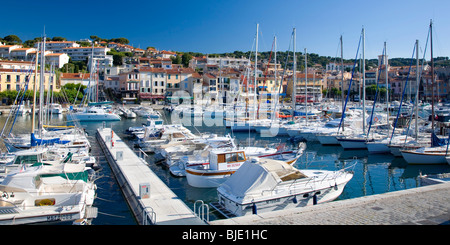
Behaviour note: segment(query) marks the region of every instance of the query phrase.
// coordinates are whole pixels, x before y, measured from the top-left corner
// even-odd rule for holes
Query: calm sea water
[[[423,165],[409,165],[401,158],[397,158],[389,154],[369,154],[367,150],[344,150],[339,146],[323,146],[319,143],[308,143],[305,152],[295,165],[298,169],[317,169],[336,170],[348,165],[355,160],[354,177],[346,186],[342,194],[338,199],[346,199],[413,188],[420,186],[418,176],[420,172],[424,174],[432,174],[450,172],[450,165],[427,166]],[[100,148],[95,137],[96,129],[102,127],[102,123],[80,123],[85,128],[92,146],[91,154],[97,157],[102,167],[99,173],[102,177],[96,182],[98,187],[95,205],[98,209],[99,213],[97,218],[93,220],[93,225],[133,225],[137,224],[119,188]],[[190,187],[187,182],[186,178],[173,177],[167,168],[162,165],[155,165],[150,157],[149,166],[172,190],[180,199],[184,200],[189,207],[193,208],[195,201],[202,200],[206,203],[217,201],[216,188],[201,189]],[[289,143],[289,137],[260,137],[259,134],[246,132],[240,133],[234,133],[224,127],[208,127],[204,125],[198,127],[188,126],[193,133],[204,132],[215,133],[219,135],[231,134],[240,145],[258,145],[262,146],[281,143]],[[124,131],[131,126],[140,126],[147,121],[143,118],[125,119],[115,122],[107,122],[106,126],[112,128],[130,147],[134,148],[134,143]],[[30,132],[31,116],[19,116],[16,121],[13,133]],[[51,118],[53,122],[58,123],[64,122],[64,116]],[[7,116],[0,116],[0,125],[4,125]],[[211,212],[210,220],[222,218]],[[166,120],[170,122],[169,113],[164,113]]]

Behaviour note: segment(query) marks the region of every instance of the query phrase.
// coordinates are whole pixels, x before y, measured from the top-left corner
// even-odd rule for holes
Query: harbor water
[[[388,154],[369,154],[367,150],[344,150],[339,146],[323,146],[317,142],[307,142],[307,149],[294,166],[300,169],[314,169],[335,170],[340,169],[356,161],[353,178],[346,186],[343,192],[337,200],[341,200],[419,187],[420,183],[419,178],[420,173],[425,174],[434,174],[450,172],[450,165],[408,165],[404,159]],[[102,122],[81,122],[81,126],[85,129],[92,146],[91,155],[96,157],[101,167],[98,174],[102,177],[96,181],[97,187],[97,198],[94,203],[98,210],[98,217],[92,221],[92,225],[133,225],[137,224],[114,177],[96,140],[95,135],[96,130],[104,125]],[[173,192],[192,209],[196,200],[202,200],[206,203],[217,201],[216,188],[195,188],[188,185],[186,178],[182,177],[174,177],[163,164],[155,164],[151,154],[148,159],[149,166]],[[237,144],[243,146],[252,145],[274,147],[281,143],[291,144],[289,137],[261,137],[258,133],[240,132],[233,132],[224,126],[207,126],[200,122],[200,126],[185,126],[194,133],[213,133],[219,135],[229,134],[236,139]],[[135,119],[124,119],[120,121],[106,122],[104,126],[113,128],[116,134],[133,149],[135,142],[125,131],[130,127],[136,127],[146,123],[146,119],[139,117]],[[16,134],[30,132],[31,115],[18,116],[12,133]],[[65,124],[65,115],[52,117],[53,124]],[[224,218],[213,211],[210,215],[210,220]],[[171,123],[169,112],[161,111],[167,123]],[[3,125],[7,117],[1,115],[0,124]]]

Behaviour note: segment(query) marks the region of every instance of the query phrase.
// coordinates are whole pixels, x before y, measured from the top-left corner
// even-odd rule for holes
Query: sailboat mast
[[[304,49],[305,55],[304,53],[305,57],[305,113],[306,125],[308,125],[308,112],[307,95],[308,95],[307,90],[307,50],[306,48]]]
[[[43,43],[41,51],[41,57],[40,76],[40,83],[39,111],[39,118],[38,125],[39,135],[42,139],[43,118],[43,111],[44,97],[44,93],[45,71],[45,47],[46,37],[44,32],[43,39]]]
[[[344,108],[345,99],[344,96],[344,73],[343,56],[343,39],[342,34],[340,38],[341,54],[341,91],[342,109]],[[343,115],[343,112],[342,113]]]
[[[417,142],[418,140],[418,102],[419,94],[418,96],[419,90],[419,40],[416,40],[416,84],[415,103],[415,136]]]
[[[274,36],[274,51],[275,49],[274,58],[274,71],[275,85],[278,91],[277,76],[277,51],[276,40],[276,36]],[[275,118],[275,114],[276,116],[275,110],[276,110],[279,99],[279,94],[277,90],[277,95],[276,93],[275,97],[276,98],[274,102],[275,107],[271,107],[273,108],[272,116],[271,114],[272,122]],[[274,91],[273,88],[272,90]]]
[[[35,129],[35,118],[36,112],[35,114],[36,106],[36,101],[37,83],[37,78],[38,64],[39,52],[40,48],[40,44],[38,44],[38,49],[36,50],[35,63],[35,69],[34,82],[33,87],[34,85],[33,91],[34,95],[33,96],[32,115],[32,122],[31,133],[34,133]]]
[[[293,72],[293,83],[292,100],[292,120],[294,120],[296,100],[296,87],[297,83],[296,74],[297,67],[296,50],[296,28],[294,28],[293,31]]]
[[[432,25],[432,20],[430,20],[430,40],[431,58],[431,82],[432,100],[432,132],[434,133],[435,128],[434,127],[435,119],[434,121],[435,116],[434,105],[434,70],[433,51],[433,44]]]
[[[386,100],[386,113],[387,127],[388,131],[390,129],[389,118],[389,94],[388,77],[388,65],[387,50],[387,46],[385,41],[384,43],[384,47],[385,53],[384,57],[385,71],[385,82],[386,92],[385,96]]]
[[[363,122],[363,134],[365,134],[365,128],[366,124],[365,120],[365,97],[366,93],[365,88],[365,31],[363,27],[362,32],[362,40],[363,38],[362,47],[363,50],[362,55],[362,77],[363,75],[362,84],[362,95],[363,93],[362,102],[362,112],[363,118],[362,116]]]
[[[256,31],[256,40],[255,55],[254,78],[254,97],[253,101],[254,105],[253,114],[253,119],[256,120],[256,103],[257,95],[256,97],[257,83],[257,65],[258,47],[258,38],[259,28],[259,24],[257,24]]]

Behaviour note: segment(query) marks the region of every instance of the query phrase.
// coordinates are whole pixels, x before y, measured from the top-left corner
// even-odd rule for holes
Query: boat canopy
[[[258,197],[264,194],[265,191],[273,190],[278,184],[282,182],[296,179],[307,178],[307,176],[301,173],[301,172],[285,162],[276,160],[252,158],[246,162],[218,188],[218,192],[226,193],[230,196],[233,196],[238,199],[244,199],[244,197],[252,197],[250,196]]]

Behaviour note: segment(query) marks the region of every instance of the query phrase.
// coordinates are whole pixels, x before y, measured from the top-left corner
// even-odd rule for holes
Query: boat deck
[[[114,133],[112,138],[114,145],[113,147],[111,143],[111,138],[112,130],[109,128],[99,128],[97,131],[97,139],[103,151],[130,208],[139,224],[174,225],[205,225],[206,223],[197,217],[189,207],[178,197],[169,188],[147,165],[145,161],[137,156],[133,150]],[[149,195],[144,195],[140,188],[144,186],[149,186]]]

